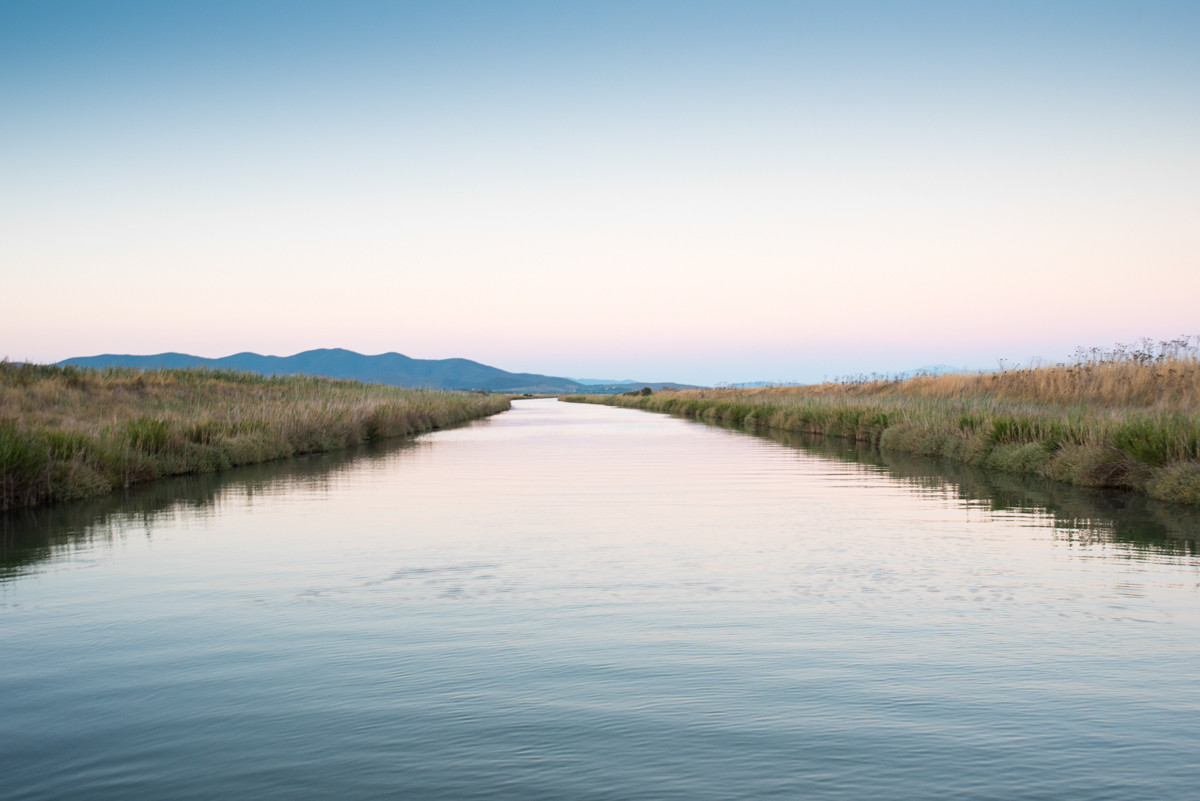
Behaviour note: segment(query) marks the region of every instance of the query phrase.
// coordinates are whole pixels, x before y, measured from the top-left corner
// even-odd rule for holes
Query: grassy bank
[[[834,382],[810,386],[658,392],[648,395],[570,397],[566,399],[671,413],[727,424],[840,437],[871,443],[883,450],[919,454],[1089,486],[1128,488],[1170,501],[1200,505],[1200,362],[1194,350],[1176,347],[1164,352],[1124,352],[1087,358],[1073,364],[1009,370],[991,374],[924,376],[903,380],[863,380]]]
[[[304,453],[327,451],[381,438],[410,435],[496,413],[510,407],[507,397],[408,389],[308,377],[265,377],[229,371],[183,370],[88,370],[0,362],[0,510],[91,496],[163,476],[212,471]]]

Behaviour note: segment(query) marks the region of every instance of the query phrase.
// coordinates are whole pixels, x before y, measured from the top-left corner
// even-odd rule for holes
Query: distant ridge
[[[568,378],[526,373],[513,373],[466,359],[456,358],[437,360],[414,359],[395,352],[376,355],[366,355],[340,348],[311,350],[284,357],[245,352],[219,358],[208,358],[173,352],[150,355],[110,354],[65,359],[57,364],[91,368],[124,367],[143,369],[179,369],[194,368],[225,369],[269,375],[290,375],[301,374],[417,388],[537,394],[568,394],[625,391],[634,385],[658,387],[682,385],[632,382],[605,386],[587,385]]]

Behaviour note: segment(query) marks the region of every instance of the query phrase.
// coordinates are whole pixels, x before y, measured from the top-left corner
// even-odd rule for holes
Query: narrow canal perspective
[[[405,441],[145,485],[121,496],[10,513],[0,519],[0,792],[4,798],[520,799],[1191,799],[1200,783],[1200,518],[1194,510],[1148,499],[885,454],[837,440],[757,436],[660,414],[548,400],[518,401],[495,417]]]

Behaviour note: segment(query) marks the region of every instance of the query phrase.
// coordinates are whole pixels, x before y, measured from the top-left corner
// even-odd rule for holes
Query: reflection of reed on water
[[[80,501],[0,513],[0,580],[12,578],[44,560],[99,542],[111,542],[130,530],[150,531],[156,524],[186,515],[193,519],[207,517],[235,498],[240,503],[252,502],[257,497],[298,490],[318,494],[328,492],[337,478],[355,464],[383,459],[404,450],[426,446],[420,441],[401,439],[380,441],[355,448],[239,467],[218,473],[192,474],[133,486],[125,491]]]
[[[992,512],[1015,512],[1050,515],[1051,523],[1062,538],[1076,541],[1120,543],[1138,549],[1186,557],[1200,554],[1200,509],[1161,501],[1128,491],[1084,487],[1007,472],[993,471],[956,462],[882,451],[870,445],[837,438],[773,431],[757,435],[819,457],[871,466],[915,489],[951,492],[957,499],[985,504]]]
[[[915,490],[943,492],[963,501],[985,504],[991,511],[1048,515],[1057,535],[1066,540],[1097,543],[1110,542],[1157,554],[1183,556],[1200,555],[1200,509],[1157,501],[1131,492],[1086,488],[1005,472],[993,471],[953,462],[879,451],[871,446],[845,440],[777,431],[758,435],[815,456],[878,470]],[[196,474],[139,485],[124,492],[82,501],[0,514],[0,580],[10,579],[53,557],[101,542],[110,542],[131,530],[150,531],[156,524],[186,515],[194,519],[213,514],[225,503],[236,499],[240,503],[285,491],[328,492],[337,478],[361,460],[380,460],[407,449],[426,447],[418,440],[384,441],[354,449],[242,467],[215,474]]]

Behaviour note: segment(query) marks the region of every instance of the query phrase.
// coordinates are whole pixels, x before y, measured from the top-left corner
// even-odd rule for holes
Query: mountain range
[[[91,368],[124,367],[143,369],[177,369],[194,368],[225,369],[269,375],[302,374],[400,386],[421,388],[535,394],[617,393],[648,386],[655,388],[685,388],[689,386],[670,382],[607,381],[558,377],[529,373],[513,373],[467,359],[457,358],[436,360],[414,359],[395,352],[368,356],[343,348],[311,350],[284,357],[245,352],[219,358],[208,358],[172,352],[149,355],[109,354],[65,359],[57,364]]]

